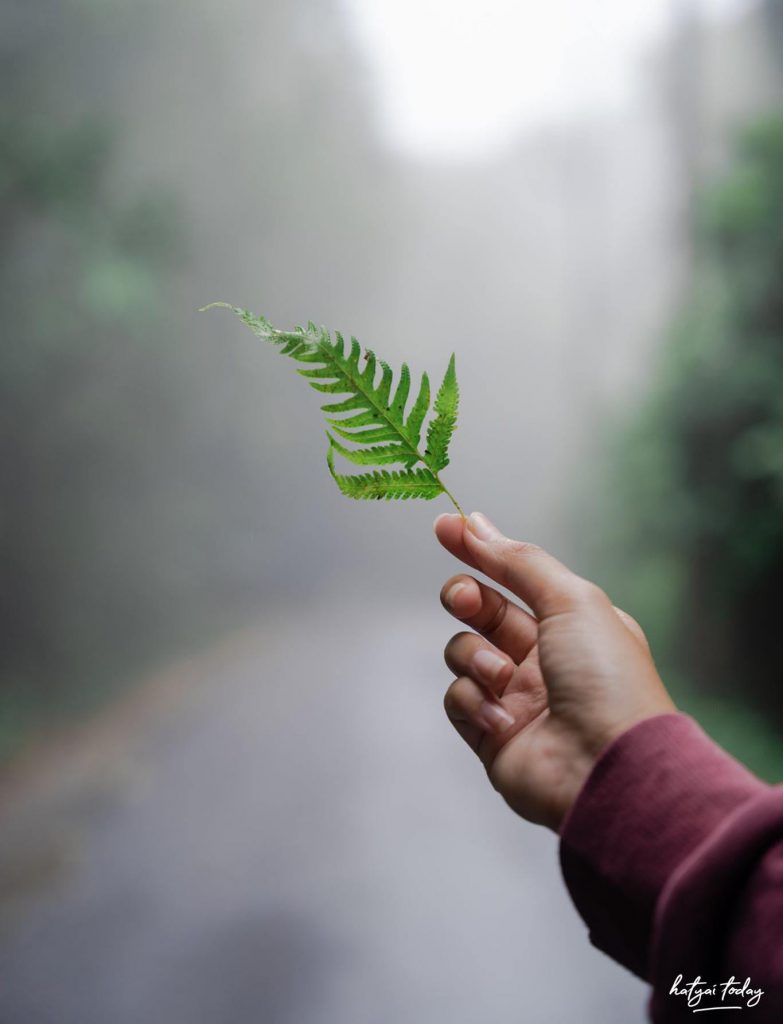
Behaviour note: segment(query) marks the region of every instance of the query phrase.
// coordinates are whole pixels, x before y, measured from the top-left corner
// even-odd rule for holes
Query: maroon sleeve
[[[745,1009],[742,1020],[783,1022],[783,787],[768,787],[711,741],[691,718],[670,713],[642,721],[618,738],[602,753],[561,828],[560,860],[568,889],[598,948],[653,984],[652,1017],[659,1024],[693,1020],[693,1009],[730,1005],[732,990],[705,992],[697,1004],[689,1006],[687,996],[670,992],[680,976],[679,991],[700,977],[700,987],[721,986],[734,977],[739,988],[749,978],[745,991],[734,999]],[[749,989],[760,988],[765,992],[754,1002]]]

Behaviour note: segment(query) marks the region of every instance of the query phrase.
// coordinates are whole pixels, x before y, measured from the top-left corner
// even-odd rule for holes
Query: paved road
[[[5,1024],[633,1024],[644,1021],[644,988],[591,947],[560,883],[554,838],[516,819],[487,785],[480,767],[445,725],[439,701],[447,679],[439,652],[452,627],[439,612],[380,615],[377,608],[354,617],[313,617],[305,609],[246,631],[147,685],[130,709],[110,716],[59,752],[6,800],[0,823],[6,894],[0,904],[0,1023]]]

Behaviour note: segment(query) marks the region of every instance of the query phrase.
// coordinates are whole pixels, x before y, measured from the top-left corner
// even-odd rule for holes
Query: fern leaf
[[[418,394],[408,419],[408,427],[412,438],[418,446],[423,422],[429,407],[430,397],[430,390],[429,379],[426,373],[423,373]]]
[[[334,470],[333,453],[335,447],[331,444],[327,454],[327,463],[331,474],[341,492],[349,497],[360,500],[401,499],[421,498],[429,501],[445,491],[443,486],[430,470],[422,467],[395,471],[384,470],[365,474],[351,475],[340,475]]]
[[[455,367],[455,357],[452,353],[443,381],[435,399],[434,408],[436,415],[431,421],[428,428],[426,452],[429,464],[436,472],[449,465],[448,449],[451,438],[456,427],[459,393]]]
[[[392,368],[370,350],[364,351],[353,336],[348,344],[340,333],[333,334],[312,324],[289,331],[278,330],[264,317],[225,303],[215,303],[203,308],[225,307],[239,317],[258,337],[277,346],[280,352],[303,365],[297,370],[313,389],[324,394],[345,395],[341,400],[321,405],[330,427],[327,460],[330,472],[342,493],[356,499],[431,499],[444,492],[461,512],[459,505],[438,477],[438,472],[448,464],[448,446],[456,425],[458,396],[455,361],[453,354],[434,403],[434,416],[428,427],[425,452],[421,452],[421,433],[430,405],[430,385],[427,373],[422,374],[416,397],[406,417],[406,409],[411,388],[411,373],[406,363],[402,365],[396,388]],[[404,465],[400,471],[381,470],[355,475],[341,475],[334,470],[334,452],[355,464],[366,466]],[[337,436],[360,447],[350,448],[338,441]]]
[[[405,453],[401,451],[402,447],[399,443],[391,443],[383,445],[375,445],[367,448],[350,449],[338,443],[327,430],[327,436],[330,442],[330,448],[355,464],[377,466],[401,462]]]

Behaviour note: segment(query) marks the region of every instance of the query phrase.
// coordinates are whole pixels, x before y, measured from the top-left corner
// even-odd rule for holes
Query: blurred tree
[[[743,134],[731,172],[701,200],[698,216],[696,274],[692,296],[678,320],[651,395],[620,441],[611,506],[603,509],[612,539],[610,587],[650,629],[662,667],[701,693],[751,701],[765,715],[783,725],[783,656],[777,635],[778,594],[783,586],[783,288],[783,116],[770,116]]]

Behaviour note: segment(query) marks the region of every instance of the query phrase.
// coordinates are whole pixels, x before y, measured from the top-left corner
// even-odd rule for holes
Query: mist
[[[197,312],[216,299],[257,311],[284,329],[311,321],[356,338],[390,364],[440,379],[454,351],[461,391],[459,423],[444,478],[464,509],[485,511],[510,535],[541,544],[586,573],[613,541],[597,537],[596,514],[618,433],[654,387],[671,323],[694,289],[701,190],[728,168],[737,131],[781,102],[780,5],[659,5],[619,39],[624,77],[571,103],[603,52],[594,45],[584,67],[564,64],[556,104],[509,103],[506,127],[463,139],[393,123],[390,78],[354,4],[301,0],[284,4],[190,0],[9,2],[0,16],[0,293],[3,299],[2,390],[3,557],[2,774],[2,1017],[8,1021],[134,1021],[458,1022],[515,1017],[624,1024],[644,1020],[644,987],[592,949],[558,878],[555,841],[512,818],[448,730],[440,702],[449,680],[441,649],[453,629],[437,600],[442,582],[459,569],[432,537],[431,521],[449,502],[349,502],[330,480],[319,400],[282,358],[223,310]],[[553,52],[578,50],[582,36],[567,12]],[[547,985],[567,950],[567,983]]]

